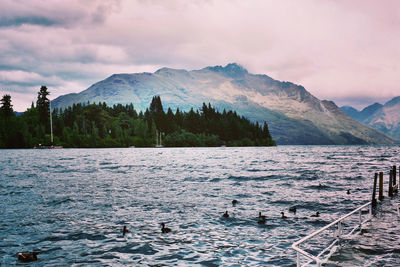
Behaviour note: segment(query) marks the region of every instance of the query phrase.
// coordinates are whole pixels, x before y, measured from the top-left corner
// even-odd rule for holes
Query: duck
[[[347,189],[347,194],[351,194],[350,189]]]
[[[40,253],[36,252],[20,252],[17,254],[18,260],[19,260],[23,262],[30,262],[38,260],[37,255]]]
[[[167,227],[165,227],[165,223],[161,223],[162,228],[161,229],[162,233],[167,233],[171,232],[171,229]]]
[[[259,212],[258,223],[259,224],[265,224],[266,220],[266,216],[265,215],[261,215],[261,212]]]
[[[311,217],[320,217],[320,213],[317,211],[315,214],[311,215]]]
[[[235,199],[233,200],[232,201],[232,205],[234,206],[239,202]]]
[[[281,216],[282,214],[281,218],[283,219],[287,219],[287,216],[284,215],[284,212],[281,212]]]
[[[228,213],[228,211],[226,211],[223,215],[224,218],[229,218],[230,217]]]
[[[123,229],[122,233],[123,231],[123,236],[125,236],[125,234],[130,232],[125,225],[124,227],[123,225]]]
[[[294,213],[295,215],[297,210],[296,206],[293,206],[289,208],[289,211]]]

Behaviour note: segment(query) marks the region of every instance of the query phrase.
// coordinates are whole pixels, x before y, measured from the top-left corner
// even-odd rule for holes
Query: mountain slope
[[[342,107],[342,110],[355,119],[360,122],[370,126],[400,141],[400,97],[396,97],[383,105],[378,103],[376,103],[365,108],[360,112],[350,107]]]
[[[350,106],[342,106],[341,109],[343,111],[348,115],[354,119],[355,119],[360,122],[361,122],[360,116],[361,117],[360,113],[361,112],[356,109]]]
[[[251,74],[241,66],[233,63],[225,66],[215,66],[191,71],[163,68],[153,73],[115,74],[93,85],[81,93],[61,96],[51,102],[53,107],[64,108],[74,103],[99,102],[105,102],[110,105],[118,103],[124,104],[133,103],[136,109],[145,110],[154,95],[160,95],[163,102],[164,107],[179,108],[184,111],[193,108],[200,108],[203,102],[210,103],[218,109],[232,109],[253,121],[267,122],[271,133],[278,144],[340,144],[393,143],[392,139],[379,132],[359,123],[351,118],[330,101],[321,101],[309,93],[304,87],[288,82],[280,82],[265,75]]]

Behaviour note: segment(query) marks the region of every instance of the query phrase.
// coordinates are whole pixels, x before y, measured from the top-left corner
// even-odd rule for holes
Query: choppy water
[[[17,264],[16,253],[22,251],[39,251],[39,260],[30,266],[169,266],[173,265],[232,266],[295,266],[296,255],[290,247],[293,242],[347,213],[370,199],[374,171],[389,172],[389,166],[400,164],[400,147],[378,146],[280,146],[267,148],[241,148],[81,149],[41,150],[0,150],[0,262],[5,266]],[[333,258],[333,262],[355,265],[371,264],[396,266],[400,264],[399,234],[397,230],[397,236],[385,235],[378,241],[371,243],[365,233],[361,239],[350,240]],[[377,218],[368,226],[372,229],[397,227],[399,220],[392,212],[393,220],[386,222]],[[259,211],[268,217],[266,225],[256,224]],[[161,235],[160,222],[165,222],[173,232]],[[122,225],[127,225],[130,233],[122,237]],[[288,212],[288,207],[297,205],[297,215]],[[316,210],[321,212],[321,218],[309,218]],[[279,217],[282,210],[290,218],[283,220]],[[232,216],[228,219],[221,217],[225,210]],[[230,202],[236,198],[239,202],[234,208]],[[355,188],[350,195],[346,194],[347,188]]]

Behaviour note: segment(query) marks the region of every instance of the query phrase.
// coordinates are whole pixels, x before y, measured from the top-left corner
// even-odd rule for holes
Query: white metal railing
[[[298,241],[292,244],[292,248],[297,251],[297,265],[298,267],[302,266],[300,261],[301,254],[309,259],[303,266],[306,266],[313,262],[315,262],[317,266],[321,266],[321,264],[326,263],[330,256],[331,256],[335,250],[331,250],[337,242],[339,242],[341,237],[347,237],[351,235],[357,228],[361,229],[361,225],[371,220],[372,216],[372,209],[371,200],[361,206],[331,223],[314,232],[310,234]],[[319,254],[315,256],[307,252],[299,247],[299,245],[319,234],[336,225],[337,225],[337,229],[335,239],[329,246],[322,250]],[[343,232],[342,222],[347,218],[354,214],[358,213],[359,217],[359,224],[354,227],[350,232],[344,235]],[[362,222],[362,210],[367,207],[369,207],[369,211],[367,219]],[[329,249],[330,251],[324,259],[320,259]]]

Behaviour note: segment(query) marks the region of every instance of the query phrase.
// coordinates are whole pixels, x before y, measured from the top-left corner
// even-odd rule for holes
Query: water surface
[[[150,265],[165,266],[219,266],[294,266],[296,257],[290,246],[293,242],[347,213],[370,199],[374,173],[378,171],[388,172],[390,166],[400,163],[400,146],[280,146],[276,147],[238,148],[143,148],[34,150],[0,150],[1,179],[0,184],[0,261],[5,265],[19,264],[16,260],[16,252],[30,250],[39,251],[39,261],[31,266],[146,266]],[[366,261],[380,265],[400,265],[400,260],[398,238],[385,237],[376,245],[369,242],[359,243],[359,239],[349,240],[341,252],[334,255],[333,262],[339,263],[341,259],[348,265],[361,265]],[[376,219],[369,227],[388,229],[395,227],[391,223]],[[264,226],[257,223],[258,211],[267,216],[267,222]],[[173,230],[168,234],[161,234],[161,221]],[[122,237],[122,225],[127,225],[130,233]],[[297,205],[297,214],[289,213],[288,207]],[[316,210],[321,213],[321,218],[309,218]],[[279,217],[282,211],[290,218],[284,220]],[[231,217],[227,219],[221,216],[227,210]],[[230,202],[234,199],[239,201],[234,208]],[[350,195],[346,194],[348,188],[352,189]]]

